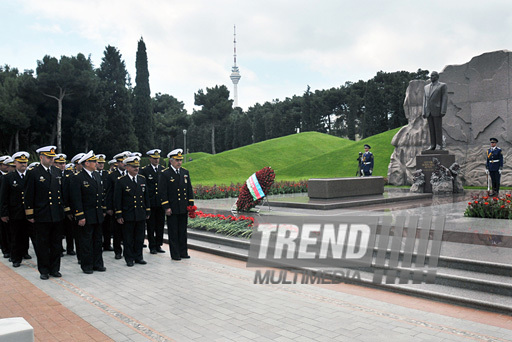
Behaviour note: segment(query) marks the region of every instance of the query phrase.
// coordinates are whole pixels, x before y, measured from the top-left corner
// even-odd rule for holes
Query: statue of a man
[[[447,93],[447,87],[445,83],[438,82],[439,76],[438,72],[434,71],[431,74],[431,83],[424,87],[425,92],[423,104],[423,117],[427,119],[429,127],[431,145],[428,150],[442,150],[442,117],[445,116],[447,109],[447,102],[448,98]]]

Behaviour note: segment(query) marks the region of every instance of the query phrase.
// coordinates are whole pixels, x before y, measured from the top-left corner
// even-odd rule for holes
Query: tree
[[[138,143],[134,131],[130,100],[130,92],[127,87],[128,81],[128,75],[121,53],[114,47],[110,45],[106,47],[100,68],[97,70],[97,74],[100,79],[100,90],[103,95],[103,106],[106,116],[106,128],[107,132],[104,137],[101,147],[102,151],[109,154],[115,154],[127,150],[138,150]]]
[[[83,92],[87,92],[93,73],[90,58],[87,60],[83,54],[79,53],[76,57],[72,57],[62,56],[60,60],[46,55],[42,60],[37,62],[37,66],[36,70],[38,85],[40,90],[44,96],[57,101],[57,114],[55,126],[57,150],[62,153],[62,127],[63,101],[65,98],[73,95],[77,97],[82,96]]]
[[[233,100],[229,100],[229,91],[225,85],[220,86],[216,86],[213,88],[206,88],[206,93],[201,89],[194,95],[195,99],[195,105],[202,106],[201,110],[196,112],[198,120],[205,122],[210,126],[211,132],[211,142],[212,154],[216,154],[215,139],[215,129],[219,122],[226,118],[231,113]]]
[[[138,47],[136,57],[136,74],[133,103],[133,109],[135,133],[139,142],[139,148],[144,151],[154,148],[154,116],[151,107],[151,95],[149,81],[148,61],[147,57],[146,48],[142,36],[138,43]]]
[[[177,137],[182,135],[183,129],[187,129],[190,124],[190,119],[182,101],[179,101],[171,95],[165,94],[157,93],[152,100],[152,105],[155,118],[155,132],[156,130],[155,140],[156,146],[163,148],[168,145],[171,150],[176,148],[177,144]]]

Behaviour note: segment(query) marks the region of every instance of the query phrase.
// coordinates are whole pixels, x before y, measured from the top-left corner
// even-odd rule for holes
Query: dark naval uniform
[[[112,238],[113,216],[107,215],[104,220],[102,226],[103,241],[102,246],[103,246],[103,250],[108,251],[112,251],[111,238]],[[104,198],[105,206],[106,206],[107,183],[110,172],[106,170],[97,171],[103,183],[103,193],[102,197]]]
[[[116,220],[122,218],[125,222],[119,225],[122,227],[123,236],[124,254],[125,260],[129,266],[133,266],[133,262],[139,263],[143,261],[143,255],[144,231],[146,218],[150,215],[150,201],[147,189],[145,176],[137,175],[134,182],[128,174],[118,179],[115,185],[114,194],[114,204]]]
[[[73,227],[73,222],[71,209],[70,188],[70,181],[74,174],[71,170],[65,170],[63,174],[62,182],[63,186],[64,209],[66,216],[63,221],[63,225],[64,233],[66,240],[66,250],[68,255],[75,255],[76,253],[74,250],[75,241]],[[77,253],[78,251],[78,243],[77,245]]]
[[[84,169],[71,179],[70,191],[70,195],[73,212],[76,222],[85,219],[85,225],[78,228],[79,232],[81,259],[81,268],[86,273],[90,273],[94,270],[105,271],[102,256],[102,225],[106,208],[103,196],[103,183],[98,173],[94,171],[91,177],[87,171]]]
[[[161,173],[159,183],[161,203],[164,210],[171,209],[171,215],[167,217],[167,222],[171,259],[178,260],[188,257],[187,236],[187,229],[188,217],[187,206],[194,204],[192,186],[188,170],[180,167],[179,174],[170,166]]]
[[[500,173],[503,167],[503,156],[501,148],[497,147],[487,149],[487,155],[486,168],[489,172],[491,178],[492,184],[492,191],[496,196],[499,192],[501,176]]]
[[[62,182],[50,167],[49,172],[40,164],[27,173],[24,205],[27,219],[34,219],[34,230],[36,243],[34,247],[36,252],[38,269],[41,275],[49,275],[59,274],[61,250],[62,250],[60,224],[64,217],[64,208],[62,196]]]
[[[157,165],[156,169],[150,164],[141,169],[140,174],[145,176],[150,200],[151,214],[147,222],[147,233],[150,251],[154,254],[157,250],[161,250],[161,246],[163,245],[163,239],[165,219],[165,213],[161,205],[159,193],[159,177],[164,168],[160,165]]]
[[[372,153],[373,152],[368,151],[363,154],[361,161],[362,171],[364,176],[371,176],[373,171],[374,163],[374,157]]]
[[[11,239],[10,234],[9,223],[6,223],[0,220],[0,247],[1,247],[4,258],[10,258],[11,256]],[[4,173],[0,171],[0,187],[1,187],[5,176],[7,176],[7,173]]]
[[[29,246],[29,238],[31,231],[31,223],[27,221],[24,205],[24,192],[26,180],[26,172],[23,178],[17,170],[4,176],[0,192],[0,203],[2,203],[0,217],[9,217],[9,224],[11,240],[11,257],[13,264],[17,267],[21,262],[23,258],[27,254]]]
[[[107,180],[105,183],[106,191],[106,202],[107,210],[111,210],[114,211],[114,197],[115,187],[116,183],[121,176],[127,172],[117,169],[108,175]],[[122,226],[115,219],[115,213],[112,217],[108,217],[108,214],[106,219],[112,220],[113,236],[113,246],[115,255],[120,258],[123,251],[121,244],[123,237],[123,231]]]

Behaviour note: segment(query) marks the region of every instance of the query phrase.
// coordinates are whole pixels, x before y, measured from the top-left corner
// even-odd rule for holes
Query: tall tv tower
[[[234,97],[234,107],[238,107],[238,102],[237,85],[241,77],[238,66],[236,64],[236,25],[234,25],[234,64],[232,68],[232,72],[230,76],[234,86],[234,93],[233,91]]]

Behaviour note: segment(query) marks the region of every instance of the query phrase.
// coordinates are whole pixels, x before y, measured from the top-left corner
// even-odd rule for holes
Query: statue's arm
[[[442,96],[441,97],[441,115],[443,116],[445,115],[447,110],[448,96],[447,85],[445,84],[443,84],[441,88],[441,92]]]

